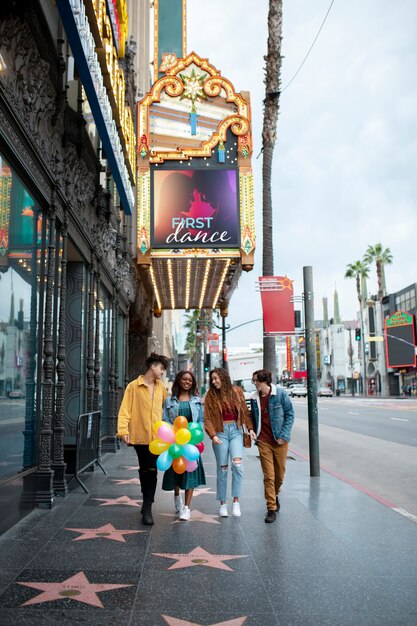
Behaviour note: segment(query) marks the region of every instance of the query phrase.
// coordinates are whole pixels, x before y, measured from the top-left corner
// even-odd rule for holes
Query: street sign
[[[367,339],[367,341],[372,342],[383,342],[384,340],[383,336],[368,336]]]

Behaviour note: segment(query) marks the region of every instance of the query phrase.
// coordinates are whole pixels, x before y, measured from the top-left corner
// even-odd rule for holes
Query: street
[[[378,499],[385,502],[393,508],[403,509],[402,513],[414,516],[417,523],[417,401],[413,399],[396,400],[352,398],[318,398],[320,461],[322,471],[330,471]],[[309,454],[307,410],[307,399],[297,397],[293,402],[296,417],[289,449],[307,458]]]

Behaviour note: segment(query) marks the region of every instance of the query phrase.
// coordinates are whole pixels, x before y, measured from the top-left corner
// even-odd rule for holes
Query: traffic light
[[[356,328],[355,331],[355,340],[357,341],[361,341],[361,330],[360,328]]]
[[[211,355],[212,354],[208,353],[205,355],[204,366],[204,370],[205,372],[209,372],[211,368]]]

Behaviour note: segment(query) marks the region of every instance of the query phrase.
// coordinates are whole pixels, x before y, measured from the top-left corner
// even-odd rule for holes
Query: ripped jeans
[[[230,459],[232,474],[232,498],[236,498],[240,497],[242,489],[243,469],[243,444],[242,429],[238,428],[236,422],[224,423],[224,432],[220,432],[216,433],[222,443],[218,444],[212,443],[217,465],[217,500],[226,501],[227,484],[229,457]],[[232,459],[238,459],[235,463]]]

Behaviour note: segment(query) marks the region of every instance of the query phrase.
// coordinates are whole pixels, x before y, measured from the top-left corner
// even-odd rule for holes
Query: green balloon
[[[189,443],[196,445],[197,444],[204,440],[204,433],[200,426],[199,428],[193,430],[191,434],[191,438]]]
[[[179,458],[181,455],[182,457],[182,446],[178,444],[175,443],[170,446],[168,450],[169,455],[174,459]]]

